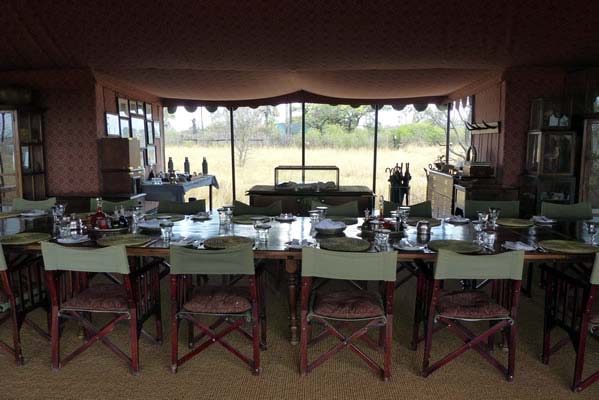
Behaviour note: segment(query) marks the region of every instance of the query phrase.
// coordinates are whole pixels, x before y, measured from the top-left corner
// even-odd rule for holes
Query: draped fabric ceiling
[[[597,32],[598,1],[500,1],[463,0],[458,2],[429,0],[382,1],[339,0],[319,1],[285,0],[272,1],[180,0],[129,1],[3,0],[0,7],[0,70],[80,68],[86,67],[173,103],[183,100],[236,101],[269,98],[299,92],[344,99],[440,99],[461,88],[510,67],[532,65],[585,66],[599,63],[599,36]]]

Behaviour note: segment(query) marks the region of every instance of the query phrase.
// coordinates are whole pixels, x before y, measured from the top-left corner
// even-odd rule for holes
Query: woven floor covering
[[[414,304],[415,282],[411,281],[396,290],[396,309],[393,323],[394,343],[392,378],[386,383],[376,377],[356,355],[346,349],[303,378],[298,374],[299,348],[288,342],[286,287],[283,283],[278,290],[269,288],[267,303],[269,350],[262,352],[262,374],[254,377],[245,364],[217,344],[179,368],[177,375],[170,372],[170,349],[168,279],[162,281],[162,298],[165,339],[161,347],[154,345],[142,337],[140,343],[141,373],[134,377],[122,362],[102,344],[97,343],[58,372],[52,372],[50,365],[50,345],[28,327],[23,328],[24,367],[16,368],[11,358],[0,352],[1,383],[0,399],[299,399],[599,399],[599,382],[580,394],[572,393],[569,388],[573,371],[575,353],[570,345],[552,357],[549,367],[540,363],[543,315],[543,291],[537,287],[532,299],[522,296],[515,381],[510,384],[476,352],[470,351],[426,378],[419,377],[422,360],[422,343],[417,351],[408,350]],[[433,361],[460,345],[460,341],[448,331],[440,331],[434,336],[432,357]],[[81,344],[76,323],[68,321],[61,346],[62,355]],[[585,374],[599,369],[599,341],[589,339]],[[128,354],[128,325],[119,325],[110,336]],[[186,328],[182,325],[180,340],[180,355],[187,351]],[[231,335],[231,343],[244,346],[245,353],[250,355],[249,342]],[[45,327],[45,314],[38,310],[32,315],[34,320]],[[320,342],[316,351],[329,349],[336,341],[332,339]],[[0,337],[8,341],[8,325],[1,325]],[[499,348],[494,352],[504,361],[506,354]],[[556,341],[565,336],[557,330],[553,337]],[[146,322],[146,329],[153,331],[153,320]],[[103,317],[94,317],[97,326],[104,322]]]

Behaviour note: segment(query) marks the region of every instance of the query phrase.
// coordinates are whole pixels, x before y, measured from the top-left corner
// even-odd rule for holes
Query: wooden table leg
[[[213,207],[213,198],[212,189],[212,185],[209,185],[209,210],[212,211]]]
[[[298,332],[297,307],[297,281],[299,266],[299,261],[294,259],[287,259],[285,262],[285,267],[288,274],[288,300],[290,317],[289,318],[289,324],[291,335],[291,344],[295,345],[299,343]]]

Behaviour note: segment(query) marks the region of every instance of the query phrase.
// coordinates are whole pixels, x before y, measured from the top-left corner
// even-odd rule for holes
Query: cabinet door
[[[585,121],[582,161],[580,188],[580,197],[582,201],[589,201],[594,209],[599,209],[599,119],[590,119]]]
[[[11,206],[14,199],[20,196],[20,177],[18,165],[16,159],[17,155],[15,150],[17,149],[16,136],[15,111],[0,111],[0,204],[3,210],[7,207]]]

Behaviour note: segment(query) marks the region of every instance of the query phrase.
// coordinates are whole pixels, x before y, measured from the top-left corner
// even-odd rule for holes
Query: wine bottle
[[[203,157],[202,166],[202,174],[204,175],[208,175],[208,164],[206,158],[207,157]]]
[[[185,157],[184,166],[184,173],[187,175],[191,174],[190,173],[190,164],[188,158],[189,157]]]
[[[95,214],[91,216],[91,224],[92,228],[105,229],[107,228],[107,219],[106,215],[103,211],[103,206],[101,196],[96,199],[97,206],[97,210]]]
[[[168,164],[168,172],[171,173],[174,171],[174,166],[173,162],[172,157],[169,157]]]

